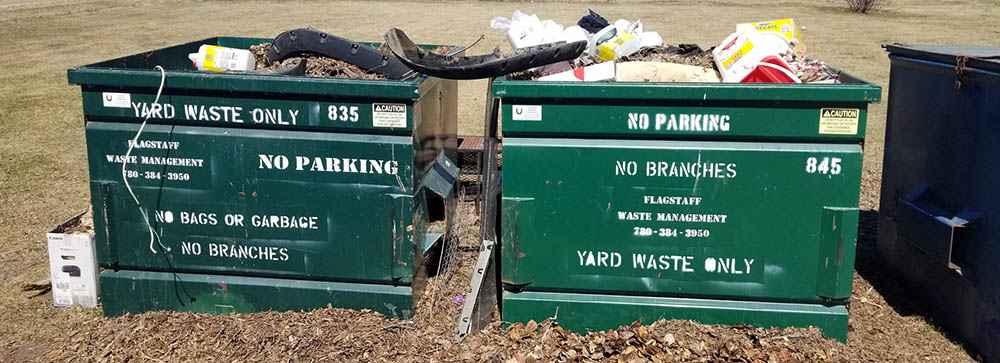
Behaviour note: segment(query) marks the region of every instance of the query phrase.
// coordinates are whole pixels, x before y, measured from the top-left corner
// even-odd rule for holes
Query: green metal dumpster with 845
[[[841,73],[842,84],[792,84],[570,83],[496,80],[493,95],[502,101],[503,160],[500,225],[504,321],[538,320],[555,317],[562,326],[577,331],[609,329],[639,320],[647,324],[659,319],[690,319],[705,323],[817,327],[829,336],[845,342],[855,253],[863,145],[868,103],[879,101],[881,88]]]
[[[402,319],[412,316],[413,301],[433,264],[434,253],[454,209],[457,82],[426,77],[407,81],[318,78],[246,74],[224,74],[196,71],[186,57],[204,43],[244,49],[271,39],[212,38],[69,70],[69,82],[81,85],[86,129],[91,189],[104,311],[107,316],[161,309],[202,312],[247,312],[267,310],[306,310],[328,306],[373,309]],[[162,76],[155,66],[165,67],[165,83],[158,106],[153,102]],[[133,143],[146,115],[151,119]]]

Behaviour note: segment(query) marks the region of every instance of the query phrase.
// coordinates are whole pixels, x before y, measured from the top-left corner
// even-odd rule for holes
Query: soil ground
[[[79,361],[100,360],[106,351],[127,348],[161,355],[134,356],[141,360],[209,359],[180,354],[176,349],[199,346],[244,348],[242,356],[219,356],[219,360],[282,360],[283,356],[260,346],[316,327],[328,333],[345,329],[359,332],[334,344],[309,340],[334,357],[347,357],[351,360],[431,360],[476,360],[488,349],[498,353],[492,357],[529,357],[554,329],[544,325],[517,340],[497,327],[478,337],[472,351],[450,341],[450,329],[426,330],[363,313],[326,310],[309,313],[273,313],[216,317],[159,313],[116,319],[102,319],[98,310],[62,309],[50,307],[50,295],[22,292],[20,288],[47,276],[44,232],[88,206],[89,190],[79,88],[66,84],[67,68],[218,35],[272,37],[290,28],[310,26],[355,40],[378,41],[387,28],[397,26],[421,43],[464,44],[487,35],[469,54],[485,53],[506,43],[501,32],[488,28],[492,16],[508,16],[515,8],[566,24],[575,22],[589,7],[609,18],[642,19],[646,29],[659,31],[667,43],[696,43],[708,48],[723,39],[737,22],[790,17],[806,27],[803,38],[811,55],[883,87],[883,101],[888,83],[888,59],[879,45],[891,42],[988,45],[1000,38],[1000,30],[989,19],[1000,17],[1000,5],[995,1],[892,1],[880,12],[869,15],[848,13],[841,1],[765,2],[761,0],[585,3],[513,2],[204,2],[0,0],[0,41],[12,50],[0,63],[0,155],[0,331],[0,361],[15,361],[75,358]],[[894,280],[883,275],[872,258],[878,202],[885,112],[885,102],[869,108],[861,205],[863,212],[848,345],[813,342],[831,360],[864,361],[972,361],[962,347],[937,330]],[[727,344],[715,345],[719,329],[665,322],[652,328],[660,347],[669,346],[665,331],[673,335],[676,342],[693,342],[718,354]],[[473,81],[460,84],[459,120],[461,133],[480,133],[485,82]],[[806,339],[809,332],[761,332],[746,328],[731,328],[735,342]],[[624,353],[632,343],[619,333],[602,333],[611,350]],[[381,344],[397,348],[402,356],[378,355],[370,349]],[[421,337],[431,345],[409,346],[405,339],[392,343],[401,334]],[[821,359],[819,355],[779,356],[775,360]],[[270,329],[276,334],[241,337],[240,333]],[[686,335],[699,336],[704,329],[715,329],[701,340],[687,340]],[[702,359],[732,360],[737,358],[714,355]],[[98,331],[117,334],[113,337],[90,335]],[[210,332],[196,333],[199,324]],[[812,354],[797,349],[788,354]],[[190,333],[164,335],[159,331]],[[378,331],[362,338],[363,331]]]

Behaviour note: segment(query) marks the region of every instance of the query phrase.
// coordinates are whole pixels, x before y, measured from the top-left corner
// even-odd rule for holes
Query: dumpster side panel
[[[141,205],[137,205],[122,181],[122,162],[139,124],[89,122],[87,133],[99,261],[105,267],[217,273],[243,273],[248,275],[405,283],[412,270],[411,225],[413,149],[408,137],[251,130],[181,126],[147,125],[129,160],[125,175]],[[146,217],[157,237],[151,243]],[[401,264],[411,270],[393,270]]]
[[[882,258],[905,286],[929,307],[938,323],[963,339],[988,361],[1000,360],[1000,276],[996,271],[1000,247],[1000,226],[993,222],[1000,217],[1000,191],[994,182],[1000,175],[995,166],[1000,164],[1000,123],[996,122],[1000,109],[1000,74],[968,68],[961,77],[961,87],[956,89],[955,65],[891,55],[890,87],[877,246]]]
[[[827,306],[816,304],[784,303],[736,300],[718,300],[633,296],[539,292],[526,292],[518,293],[504,292],[503,321],[542,321],[549,318],[556,318],[563,328],[581,334],[591,331],[613,329],[639,321],[645,325],[661,319],[693,320],[705,324],[746,324],[763,327],[778,326],[815,327],[831,338],[846,342],[848,317],[847,309],[842,305]]]
[[[860,146],[852,144],[806,144],[548,139],[509,138],[504,139],[503,252],[504,282],[510,290],[585,292],[639,295],[719,298],[818,303],[849,298],[853,264],[862,155]]]
[[[104,300],[102,306],[106,316],[118,316],[127,313],[139,313],[156,310],[166,310],[221,314],[266,311],[305,311],[332,306],[357,309],[372,309],[394,318],[407,319],[412,317],[412,307],[409,287],[372,284],[365,284],[239,276],[124,270],[117,271],[105,270],[101,275],[101,287],[114,298]]]

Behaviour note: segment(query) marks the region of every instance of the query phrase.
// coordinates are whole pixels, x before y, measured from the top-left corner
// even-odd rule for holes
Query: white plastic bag
[[[508,40],[514,49],[518,49],[526,47],[550,43],[562,40],[565,40],[563,34],[564,29],[563,26],[551,20],[541,21],[535,14],[527,15],[522,12],[515,10],[511,18],[495,17],[491,20],[491,28],[505,30]]]
[[[663,40],[661,36],[655,31],[645,32],[641,33],[640,38],[642,48],[643,47],[655,47],[663,45]]]
[[[527,15],[516,9],[511,18],[495,17],[491,20],[491,28],[504,30],[512,47],[516,49],[562,41],[571,42],[575,41],[586,40],[590,43],[589,34],[576,25],[566,28],[550,19],[542,21],[535,14]],[[540,72],[544,74],[559,72],[569,68],[570,64],[567,60],[541,67]]]

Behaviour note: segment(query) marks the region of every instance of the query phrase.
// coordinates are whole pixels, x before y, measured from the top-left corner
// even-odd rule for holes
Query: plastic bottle
[[[593,37],[596,41],[596,55],[604,61],[608,61],[620,58],[631,54],[637,51],[641,48],[641,40],[632,34],[618,30],[614,25],[610,25],[597,33]]]
[[[201,45],[198,53],[190,53],[188,56],[198,70],[220,72],[229,70],[236,71],[250,71],[255,69],[256,65],[256,60],[253,54],[248,50],[209,45]]]

